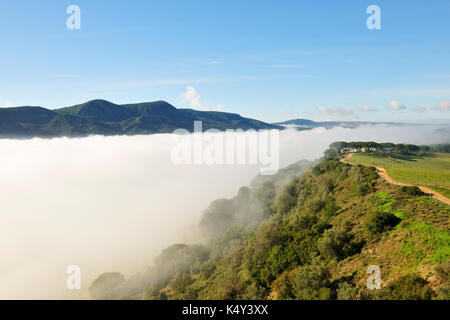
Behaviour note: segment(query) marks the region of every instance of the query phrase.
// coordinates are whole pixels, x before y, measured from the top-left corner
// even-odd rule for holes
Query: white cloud
[[[320,106],[316,108],[322,115],[333,116],[339,116],[337,117],[347,116],[353,114],[353,110],[349,109],[342,108],[336,107],[330,107]]]
[[[214,61],[210,61],[209,64],[211,65],[215,65],[222,64],[222,62],[217,60],[212,60]]]
[[[192,87],[188,86],[185,93],[181,95],[185,98],[183,99],[187,100],[189,102],[189,106],[193,107],[194,108],[201,108],[202,106],[201,102],[200,101],[200,94],[197,93],[194,87]]]
[[[450,100],[441,100],[435,105],[434,109],[435,111],[448,112],[450,109]]]
[[[417,106],[413,108],[412,107],[412,111],[420,113],[422,113],[426,111],[426,108],[422,106]]]
[[[195,109],[202,110],[211,110],[222,111],[223,109],[224,108],[220,105],[212,106],[206,106],[200,101],[201,97],[201,96],[196,90],[194,87],[188,86],[185,93],[181,94],[181,95],[188,103],[190,107]]]
[[[366,105],[365,105],[358,108],[358,110],[362,112],[374,112],[379,111],[374,107]]]
[[[396,101],[392,101],[388,103],[387,107],[393,110],[398,111],[406,109],[406,106],[402,104],[399,102]]]

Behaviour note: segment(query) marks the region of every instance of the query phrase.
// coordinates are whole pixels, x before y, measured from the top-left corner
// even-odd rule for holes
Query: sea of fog
[[[196,236],[196,228],[203,209],[214,199],[233,196],[241,186],[247,185],[260,169],[258,165],[176,165],[170,157],[176,142],[171,134],[157,135],[105,137],[97,136],[75,139],[62,138],[47,140],[40,139],[22,140],[0,140],[0,299],[88,299],[88,286],[98,274],[107,271],[119,271],[128,276],[145,269],[162,248],[177,242],[194,242],[199,240]],[[450,137],[441,135],[432,126],[393,126],[377,125],[352,129],[336,128],[328,130],[321,128],[303,132],[285,131],[280,133],[280,163],[282,167],[301,159],[313,160],[320,157],[329,144],[335,141],[368,141],[425,144],[448,142]],[[66,286],[68,265],[78,265],[81,269],[81,290],[68,290]]]

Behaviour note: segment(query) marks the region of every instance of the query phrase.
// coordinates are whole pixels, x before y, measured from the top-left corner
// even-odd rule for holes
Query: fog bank
[[[96,276],[105,271],[119,271],[127,276],[146,268],[161,249],[173,243],[196,241],[195,229],[202,212],[213,199],[233,196],[242,185],[247,185],[259,171],[259,165],[175,165],[170,158],[175,142],[170,134],[144,136],[94,137],[71,139],[0,140],[0,299],[88,299],[87,288]],[[280,167],[302,159],[313,160],[320,157],[329,144],[335,141],[367,141],[424,144],[450,142],[450,137],[433,126],[400,126],[370,125],[355,129],[335,128],[330,130],[319,128],[309,131],[284,131],[280,133]],[[71,291],[66,288],[66,268],[70,265],[80,265],[82,274],[82,287],[80,291]]]

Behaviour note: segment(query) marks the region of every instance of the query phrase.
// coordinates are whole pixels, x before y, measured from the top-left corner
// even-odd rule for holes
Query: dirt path
[[[352,153],[348,153],[346,156],[346,157],[340,159],[341,162],[346,163],[352,165],[352,164],[347,161],[347,160],[352,158],[353,154]]]
[[[386,169],[380,167],[376,167],[377,172],[380,177],[388,183],[400,186],[413,186],[413,185],[402,183],[397,181],[389,176],[386,170]],[[419,189],[426,194],[448,205],[450,205],[450,199],[449,199],[437,192],[429,188],[425,187],[418,186]],[[349,153],[345,158],[341,158],[340,161],[347,164],[353,165],[354,164],[348,162],[348,159],[352,158],[353,154]]]

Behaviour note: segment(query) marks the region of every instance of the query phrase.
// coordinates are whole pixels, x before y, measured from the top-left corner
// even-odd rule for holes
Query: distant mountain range
[[[372,122],[350,121],[333,121],[317,122],[305,119],[293,119],[288,121],[273,123],[275,125],[282,126],[288,128],[295,128],[298,130],[310,130],[319,127],[328,128],[326,129],[337,127],[352,128],[356,128],[360,126],[372,124],[384,124],[397,125],[401,125],[400,123],[386,122]]]
[[[193,132],[194,121],[202,121],[202,127],[204,131],[212,128],[220,130],[233,129],[241,129],[245,130],[252,129],[275,129],[294,128],[298,130],[309,130],[319,127],[330,128],[337,127],[354,128],[375,122],[357,122],[339,121],[317,122],[305,119],[297,119],[274,123],[267,123],[253,119],[243,117],[237,114],[211,111],[200,111],[189,109],[178,109],[164,101],[160,101],[132,104],[118,105],[105,100],[93,100],[88,102],[70,107],[52,110],[40,107],[28,107],[0,108],[0,138],[25,138],[40,137],[44,138],[61,137],[81,137],[91,135],[130,135],[164,133],[170,133],[177,129],[184,129]]]
[[[178,109],[164,101],[119,105],[103,100],[94,100],[82,104],[64,108],[51,110],[40,107],[28,107],[0,108],[0,138],[24,138],[41,137],[46,138],[66,136],[71,137],[80,137],[94,134],[103,135],[130,135],[164,133],[170,133],[180,128],[193,132],[194,121],[202,121],[203,130],[214,128],[219,130],[234,129],[283,129],[280,126],[242,117],[237,114],[221,112],[203,111],[198,111],[190,109]]]

